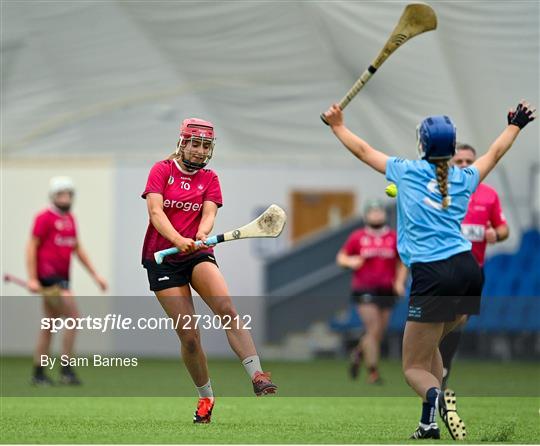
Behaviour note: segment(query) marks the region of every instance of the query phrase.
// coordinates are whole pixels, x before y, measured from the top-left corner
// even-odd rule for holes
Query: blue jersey
[[[469,199],[479,183],[479,172],[474,166],[463,169],[450,166],[448,174],[448,193],[451,198],[450,206],[444,210],[441,205],[442,199],[436,180],[436,166],[424,160],[408,160],[392,157],[386,163],[386,178],[397,185],[398,191],[397,203],[398,251],[403,262],[408,266],[416,262],[429,262],[443,260],[461,252],[471,250],[471,243],[461,234],[461,223],[467,211]]]

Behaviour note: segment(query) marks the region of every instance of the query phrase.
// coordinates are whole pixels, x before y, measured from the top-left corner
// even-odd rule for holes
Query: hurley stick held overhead
[[[431,7],[424,3],[414,3],[406,6],[397,24],[385,45],[371,64],[363,73],[339,103],[340,108],[343,110],[358,93],[379,68],[393,52],[411,38],[419,34],[436,29],[437,25],[437,19],[435,13]],[[320,117],[325,124],[328,124],[323,113]]]

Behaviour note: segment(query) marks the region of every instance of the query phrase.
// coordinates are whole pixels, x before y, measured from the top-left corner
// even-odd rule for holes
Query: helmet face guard
[[[215,143],[214,128],[211,122],[195,118],[190,118],[183,121],[180,130],[180,139],[177,147],[176,154],[181,156],[182,162],[187,169],[191,171],[195,171],[204,168],[212,157]]]
[[[442,115],[425,118],[416,128],[417,140],[417,147],[419,158],[429,160],[427,161],[447,160],[451,159],[455,155],[456,137],[456,127],[448,116]]]
[[[205,138],[192,137],[188,139],[181,139],[177,150],[177,154],[181,155],[182,162],[188,170],[192,171],[199,170],[205,167],[213,156],[214,140]]]

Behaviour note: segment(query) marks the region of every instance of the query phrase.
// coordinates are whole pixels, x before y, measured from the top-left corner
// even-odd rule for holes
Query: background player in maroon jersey
[[[461,225],[462,232],[472,244],[472,253],[481,268],[484,263],[487,244],[493,244],[506,240],[509,235],[509,229],[501,207],[497,191],[484,183],[480,183],[470,199],[467,213]],[[443,388],[445,388],[448,380],[453,358],[457,350],[462,333],[462,329],[456,329],[448,334],[441,342],[440,349],[443,361]],[[461,168],[470,167],[477,158],[476,150],[468,144],[457,144],[456,151],[451,163]]]
[[[168,316],[174,320],[195,314],[190,284],[215,314],[222,317],[229,317],[234,321],[238,316],[228,291],[226,283],[217,266],[212,247],[197,247],[195,240],[205,241],[213,227],[218,208],[222,206],[222,198],[218,175],[205,167],[212,156],[215,139],[213,123],[192,118],[182,121],[177,149],[167,160],[157,162],[151,170],[145,190],[141,197],[146,198],[150,221],[143,245],[142,262],[147,271],[150,285]],[[193,323],[188,329],[178,326],[177,331],[181,344],[182,358],[199,392],[199,402],[194,418],[195,423],[210,423],[214,397],[209,376],[206,357],[201,345],[199,329]],[[250,332],[235,321],[225,332],[232,349],[241,360],[252,381],[254,392],[258,395],[275,393],[277,386],[270,381],[270,374],[263,372]],[[153,253],[172,246],[178,247],[180,253],[170,256],[160,265],[156,264]]]
[[[102,290],[107,290],[106,280],[97,273],[77,236],[75,216],[70,212],[74,194],[74,188],[72,180],[67,177],[55,177],[50,180],[49,195],[52,203],[50,207],[42,211],[35,217],[31,237],[27,247],[26,256],[28,276],[28,290],[35,292],[52,287],[58,288],[58,296],[52,296],[44,291],[43,306],[44,315],[49,318],[64,317],[77,318],[79,314],[74,297],[70,289],[69,280],[71,254],[74,252]],[[52,384],[51,379],[45,375],[44,368],[40,364],[41,355],[49,355],[52,333],[47,329],[40,330],[34,357],[34,374],[32,380],[33,384]],[[76,329],[69,329],[65,328],[62,345],[62,354],[72,358],[76,333]],[[71,366],[62,366],[61,373],[61,383],[68,384],[81,384]]]
[[[397,234],[386,225],[387,215],[382,203],[375,201],[371,201],[365,206],[364,217],[366,226],[353,232],[337,255],[337,263],[341,266],[354,270],[352,281],[352,301],[357,304],[358,312],[365,328],[365,333],[361,337],[357,347],[352,351],[350,371],[352,379],[357,379],[360,368],[360,364],[363,359],[368,372],[368,383],[381,383],[378,367],[380,352],[380,346],[386,330],[392,309],[398,296],[403,296],[405,292],[405,283],[407,275],[407,269],[400,260],[397,250]]]

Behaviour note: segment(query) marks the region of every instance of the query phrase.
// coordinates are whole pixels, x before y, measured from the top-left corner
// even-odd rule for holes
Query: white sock
[[[214,397],[213,390],[211,385],[211,381],[209,380],[206,384],[200,387],[196,387],[200,398],[212,398]]]
[[[246,358],[242,361],[243,366],[244,364],[245,369],[248,374],[252,379],[256,372],[262,372],[262,368],[261,366],[259,357],[256,355],[252,356],[250,356]]]

